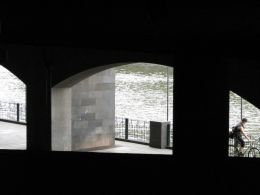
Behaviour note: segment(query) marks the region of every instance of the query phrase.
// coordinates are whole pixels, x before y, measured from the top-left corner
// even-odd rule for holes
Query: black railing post
[[[19,122],[20,118],[19,120],[20,116],[19,118],[20,109],[20,106],[18,102],[17,107],[17,122]]]
[[[129,120],[127,117],[125,120],[125,139],[128,140],[128,126]]]
[[[170,137],[171,139],[170,130],[170,124],[167,124],[167,146],[170,147]]]

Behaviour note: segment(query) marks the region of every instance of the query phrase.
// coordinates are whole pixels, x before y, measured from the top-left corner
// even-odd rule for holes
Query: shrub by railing
[[[21,123],[26,123],[26,106],[25,104],[15,103],[4,102],[0,102],[0,120],[8,121],[12,122]]]

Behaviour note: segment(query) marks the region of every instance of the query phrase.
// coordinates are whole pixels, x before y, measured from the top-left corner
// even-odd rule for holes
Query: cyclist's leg
[[[238,155],[239,149],[238,150],[239,146],[239,142],[237,136],[234,136],[234,149],[235,147],[234,154],[235,156]]]
[[[245,143],[241,136],[238,136],[238,142],[240,143],[239,154],[241,156],[243,156],[244,152],[244,149]]]

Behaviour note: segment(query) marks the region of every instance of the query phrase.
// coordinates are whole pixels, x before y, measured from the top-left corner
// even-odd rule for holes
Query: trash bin
[[[152,147],[156,148],[160,148],[162,149],[167,147],[167,125],[171,123],[169,122],[162,122],[150,121],[150,141],[149,146]]]

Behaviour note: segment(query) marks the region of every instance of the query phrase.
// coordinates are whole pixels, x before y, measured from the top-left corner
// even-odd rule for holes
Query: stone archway
[[[115,74],[113,68],[115,67],[129,64],[130,65],[135,63],[122,63],[120,64],[112,64],[84,71],[70,77],[57,84],[52,89],[52,149],[58,151],[84,151],[106,147],[110,147],[114,145],[115,141]]]

